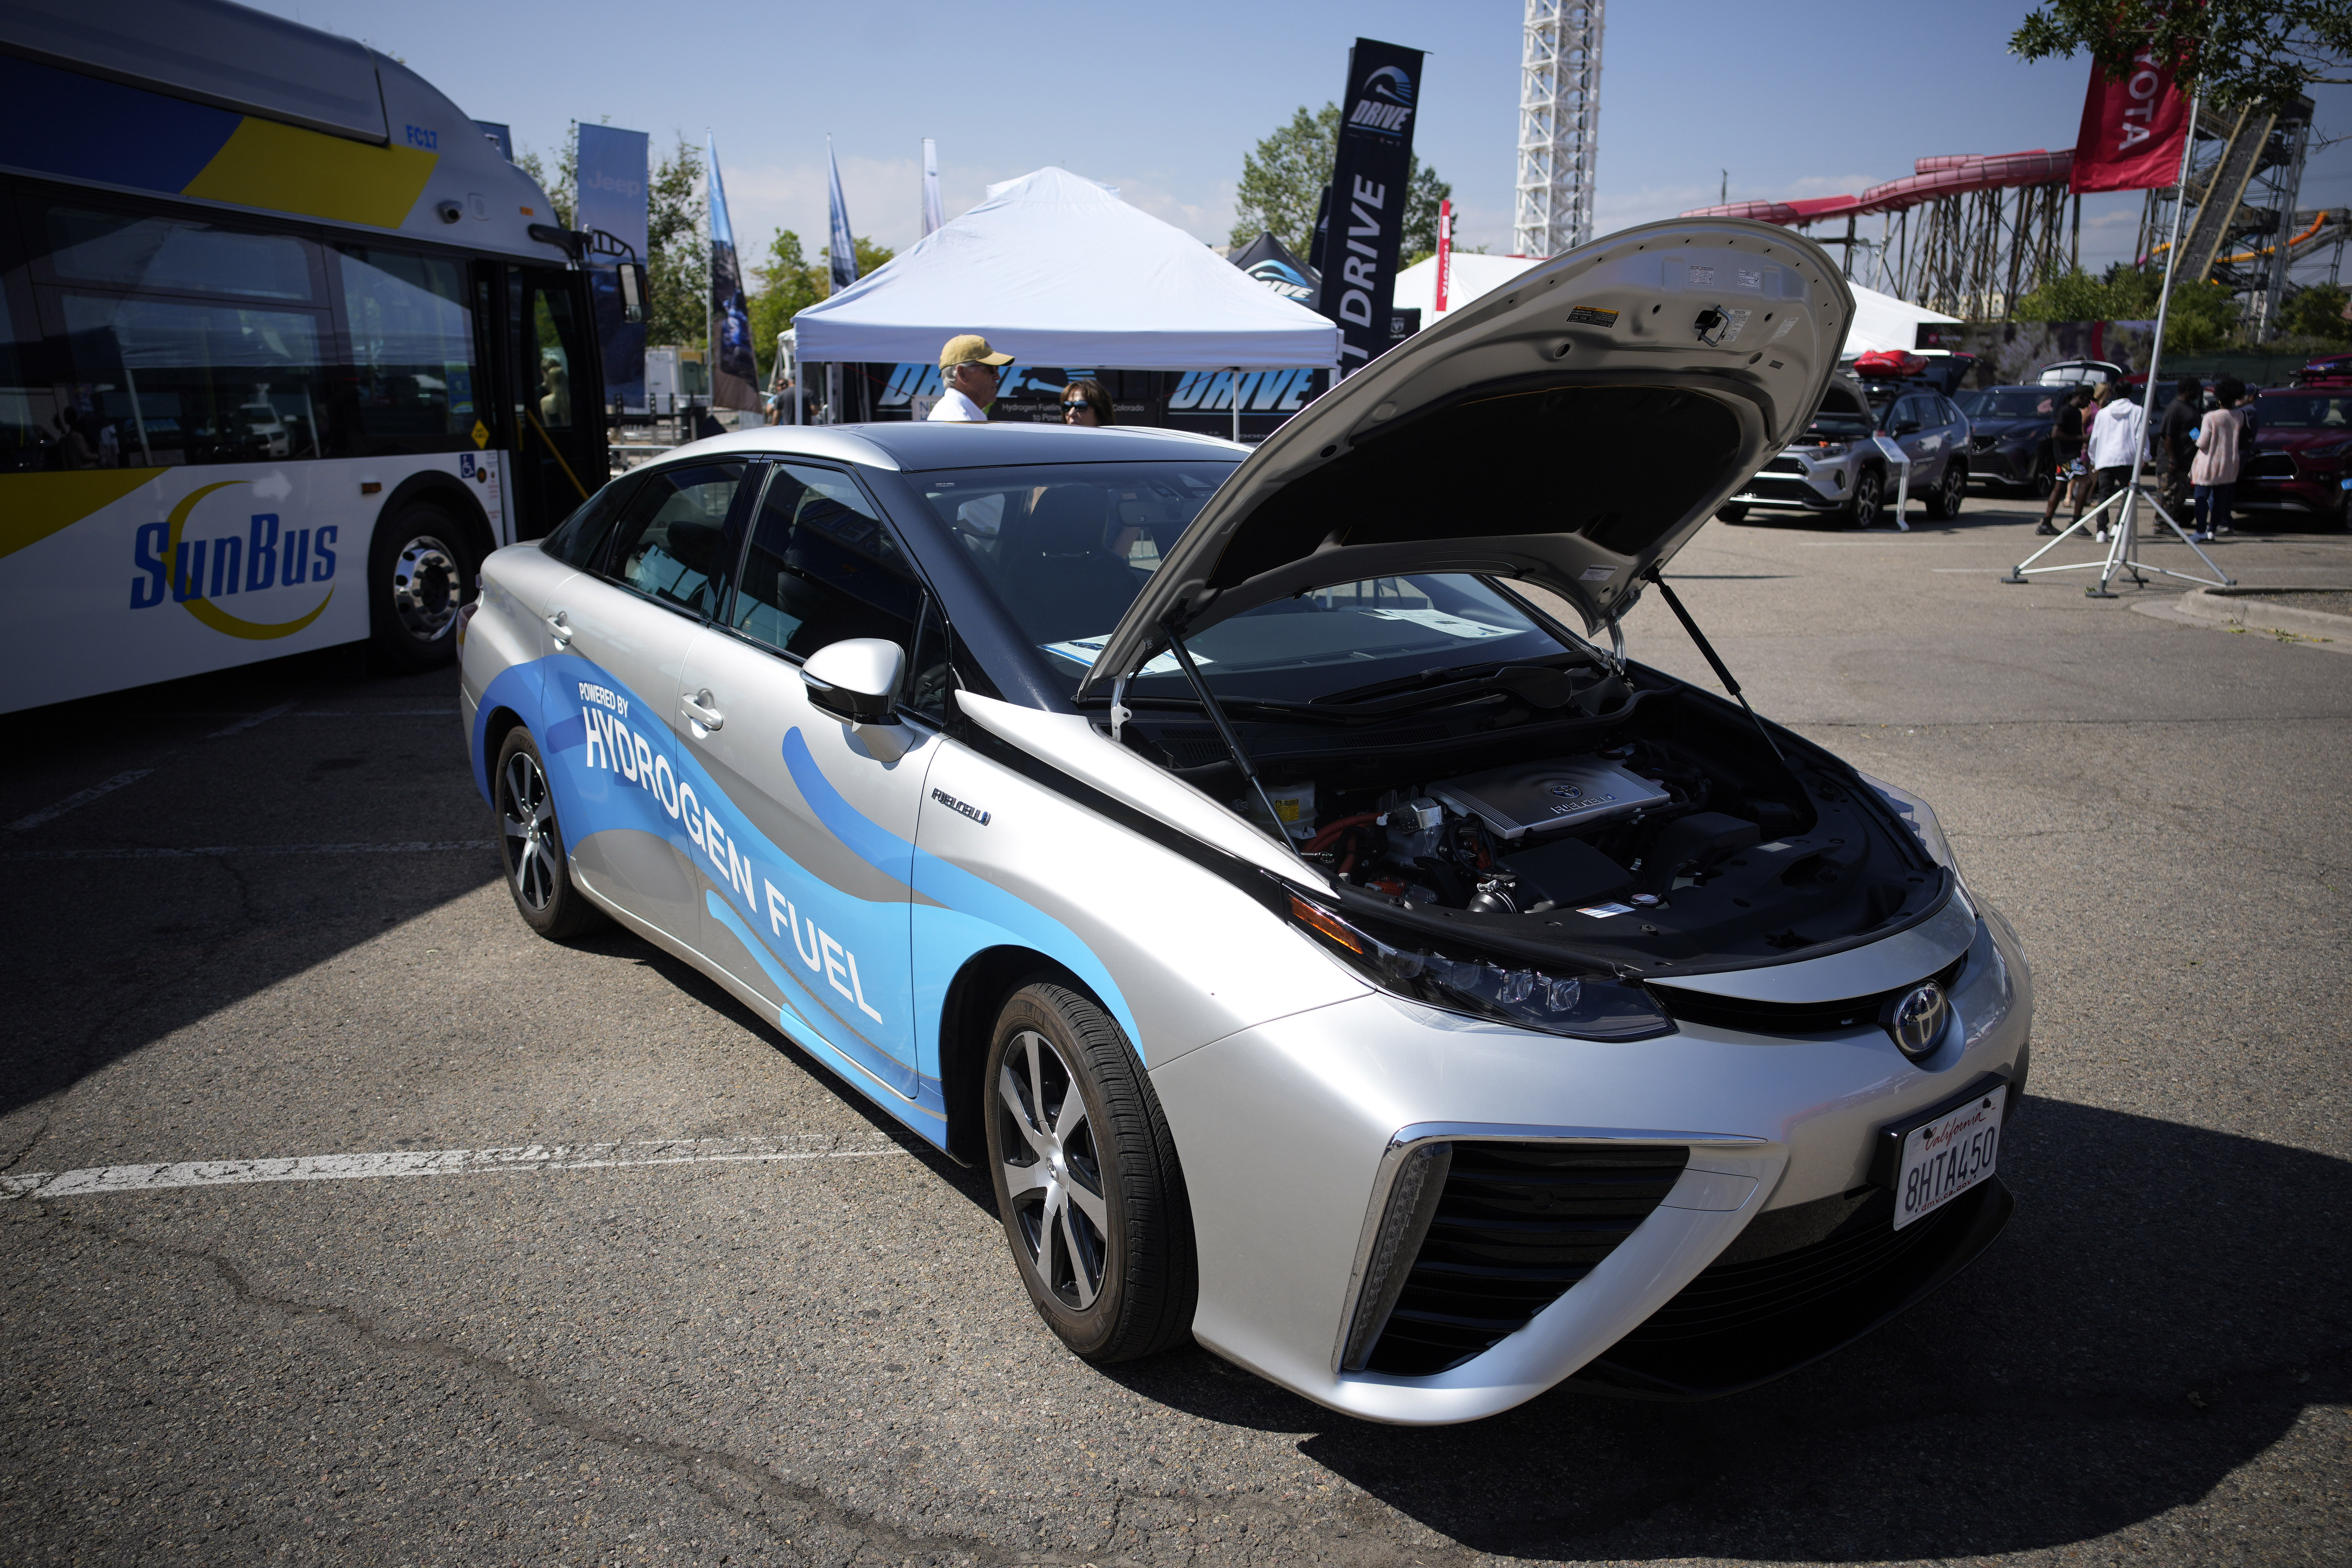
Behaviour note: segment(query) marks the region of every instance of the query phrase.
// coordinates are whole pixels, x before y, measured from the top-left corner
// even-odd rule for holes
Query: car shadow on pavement
[[[1111,1370],[1121,1384],[1203,1417],[1272,1430],[1307,1431],[1300,1452],[1423,1524],[1483,1553],[1551,1558],[1914,1559],[2033,1550],[2098,1537],[2192,1504],[2290,1431],[2307,1405],[2345,1401],[2352,1386],[2352,1163],[2240,1136],[2093,1108],[2036,1100],[2023,1107],[2002,1154],[2020,1204],[2010,1230],[1977,1265],[1921,1307],[1858,1344],[1765,1388],[1709,1405],[1666,1406],[1556,1391],[1503,1415],[1456,1428],[1405,1429],[1348,1422],[1197,1352]],[[2308,1507],[2334,1484],[2314,1475]]]

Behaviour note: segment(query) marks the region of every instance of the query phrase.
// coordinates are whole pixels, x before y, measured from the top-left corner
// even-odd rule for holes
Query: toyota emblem
[[[1583,793],[1580,785],[1568,783],[1561,783],[1551,785],[1551,792],[1557,796],[1572,799],[1580,796]]]
[[[1931,1054],[1944,1033],[1950,1011],[1948,1000],[1941,984],[1931,981],[1900,995],[1890,1006],[1885,1022],[1887,1031],[1906,1058],[1916,1061]]]

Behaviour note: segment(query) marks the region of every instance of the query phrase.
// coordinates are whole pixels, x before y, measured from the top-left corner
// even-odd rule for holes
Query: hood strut
[[[1695,644],[1711,666],[1727,692],[1747,712],[1767,745],[1786,767],[1787,760],[1742,692],[1738,684],[1674,591],[1664,580],[1660,567],[1653,566],[1647,574]]]
[[[1223,710],[1199,674],[1181,637],[1171,624],[1162,627],[1181,669],[1242,773],[1263,805],[1276,837],[1303,860],[1305,857],[1283,829],[1281,820],[1252,763]]]

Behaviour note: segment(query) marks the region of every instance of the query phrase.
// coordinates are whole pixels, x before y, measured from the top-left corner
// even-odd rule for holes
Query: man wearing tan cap
[[[983,336],[967,333],[952,337],[941,351],[940,361],[944,393],[929,412],[929,420],[953,422],[987,422],[986,407],[995,399],[999,380],[996,367],[1012,363],[1013,355],[994,353]]]

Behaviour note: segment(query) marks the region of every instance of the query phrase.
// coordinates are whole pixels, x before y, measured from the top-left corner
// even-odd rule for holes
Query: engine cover
[[[1564,759],[1513,765],[1430,785],[1428,794],[1461,814],[1476,816],[1502,839],[1517,840],[1529,833],[1573,826],[1586,826],[1666,805],[1672,797],[1660,786],[1615,764],[1592,759]]]

